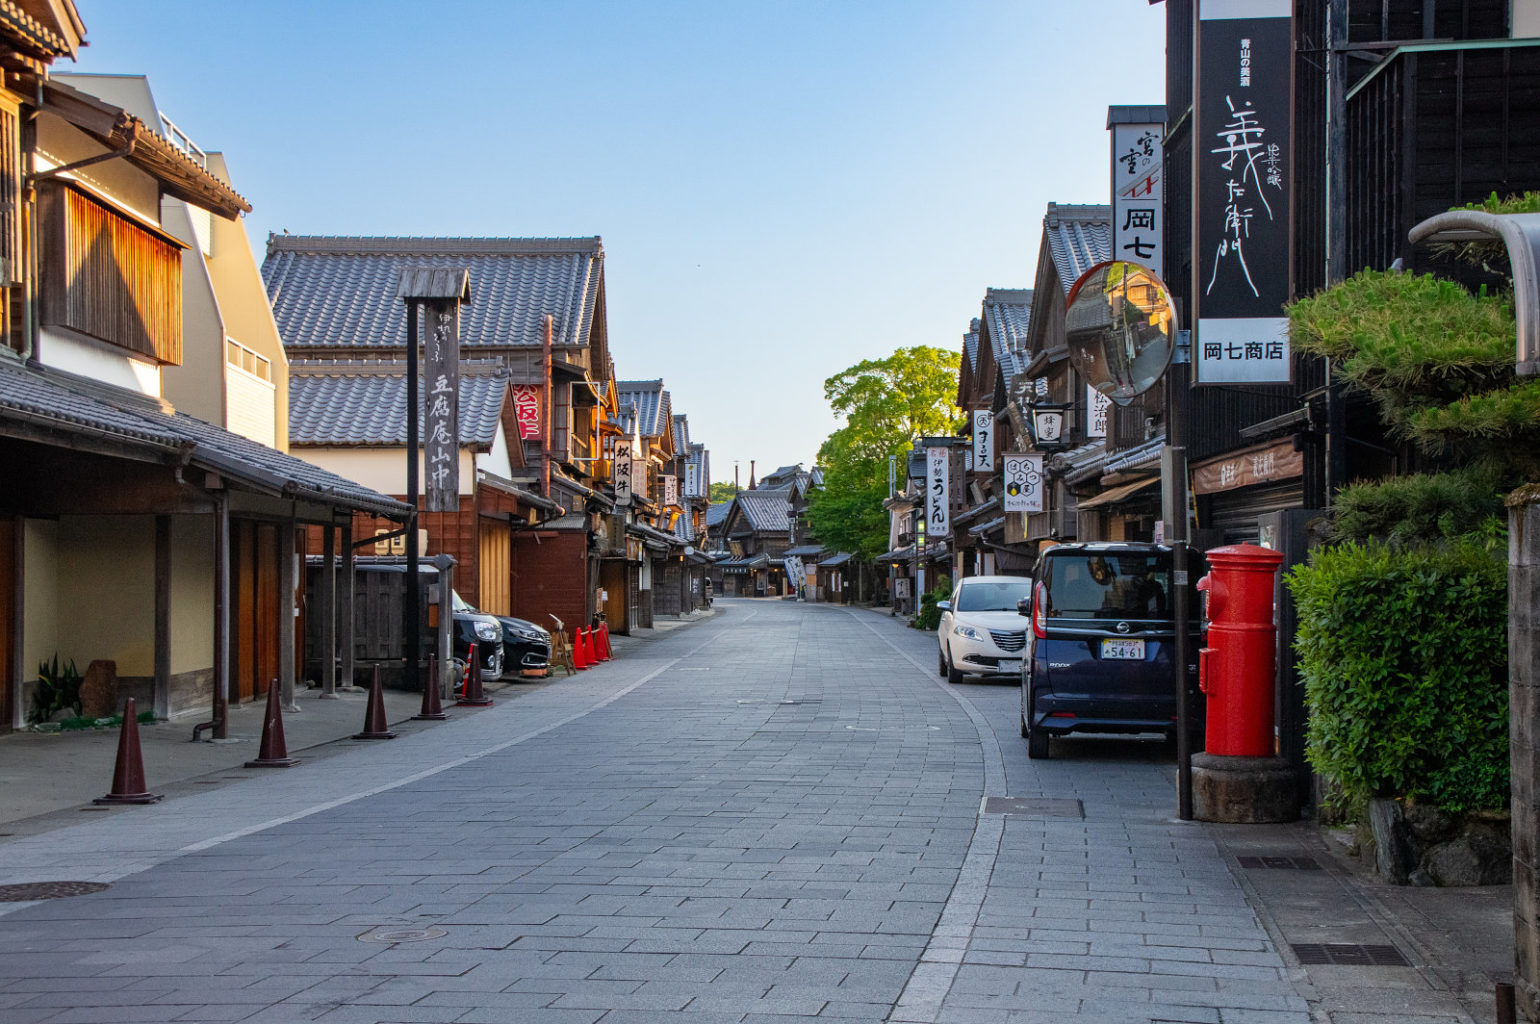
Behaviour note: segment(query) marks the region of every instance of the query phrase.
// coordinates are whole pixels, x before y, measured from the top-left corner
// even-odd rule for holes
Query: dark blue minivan
[[[1033,597],[1020,608],[1031,620],[1022,674],[1021,729],[1031,758],[1048,758],[1050,738],[1078,732],[1175,734],[1174,618],[1170,547],[1148,543],[1092,542],[1059,544],[1042,551],[1033,574]],[[1189,707],[1200,721],[1204,703],[1197,689],[1198,617],[1202,608],[1189,588],[1190,637]],[[1194,566],[1188,585],[1200,574]]]

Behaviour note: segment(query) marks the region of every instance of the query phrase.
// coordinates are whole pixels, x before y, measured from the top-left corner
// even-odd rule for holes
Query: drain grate
[[[1065,798],[1024,798],[988,797],[985,802],[984,814],[1025,815],[1053,817],[1084,818],[1083,804],[1079,799]]]
[[[1237,861],[1243,869],[1280,869],[1287,870],[1320,871],[1322,866],[1313,858],[1306,856],[1262,856],[1238,856]]]
[[[1412,966],[1403,954],[1394,946],[1346,943],[1325,943],[1321,944],[1292,944],[1291,948],[1302,965],[1373,966]]]
[[[105,883],[78,881],[51,881],[0,885],[0,902],[20,902],[68,897],[93,893],[108,889],[109,885]]]
[[[431,927],[424,928],[392,927],[387,926],[369,930],[357,936],[358,941],[367,942],[393,944],[397,943],[426,941],[447,936],[448,932],[441,928]]]

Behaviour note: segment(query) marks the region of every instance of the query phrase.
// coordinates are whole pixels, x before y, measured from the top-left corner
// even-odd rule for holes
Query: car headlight
[[[500,637],[500,629],[496,624],[477,621],[474,626],[474,632],[479,639],[486,641],[497,641]]]
[[[546,639],[541,633],[533,631],[523,630],[513,630],[514,635],[523,640],[533,642],[541,642]]]
[[[970,639],[977,640],[981,640],[982,636],[974,627],[960,624],[954,626],[953,632],[957,635]]]

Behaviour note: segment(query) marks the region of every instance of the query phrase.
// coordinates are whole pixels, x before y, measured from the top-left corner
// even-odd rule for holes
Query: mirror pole
[[[1166,404],[1167,445],[1162,453],[1162,485],[1166,538],[1172,548],[1173,622],[1175,634],[1173,647],[1178,779],[1178,818],[1184,821],[1193,820],[1191,759],[1190,712],[1188,697],[1188,665],[1192,656],[1190,630],[1192,611],[1189,607],[1189,533],[1187,463],[1185,443],[1187,381],[1190,363],[1175,360],[1167,373]]]

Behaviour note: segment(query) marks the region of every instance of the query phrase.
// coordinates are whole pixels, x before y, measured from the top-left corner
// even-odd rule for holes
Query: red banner
[[[540,397],[540,387],[536,385],[512,385],[512,396],[521,440],[541,437]]]

